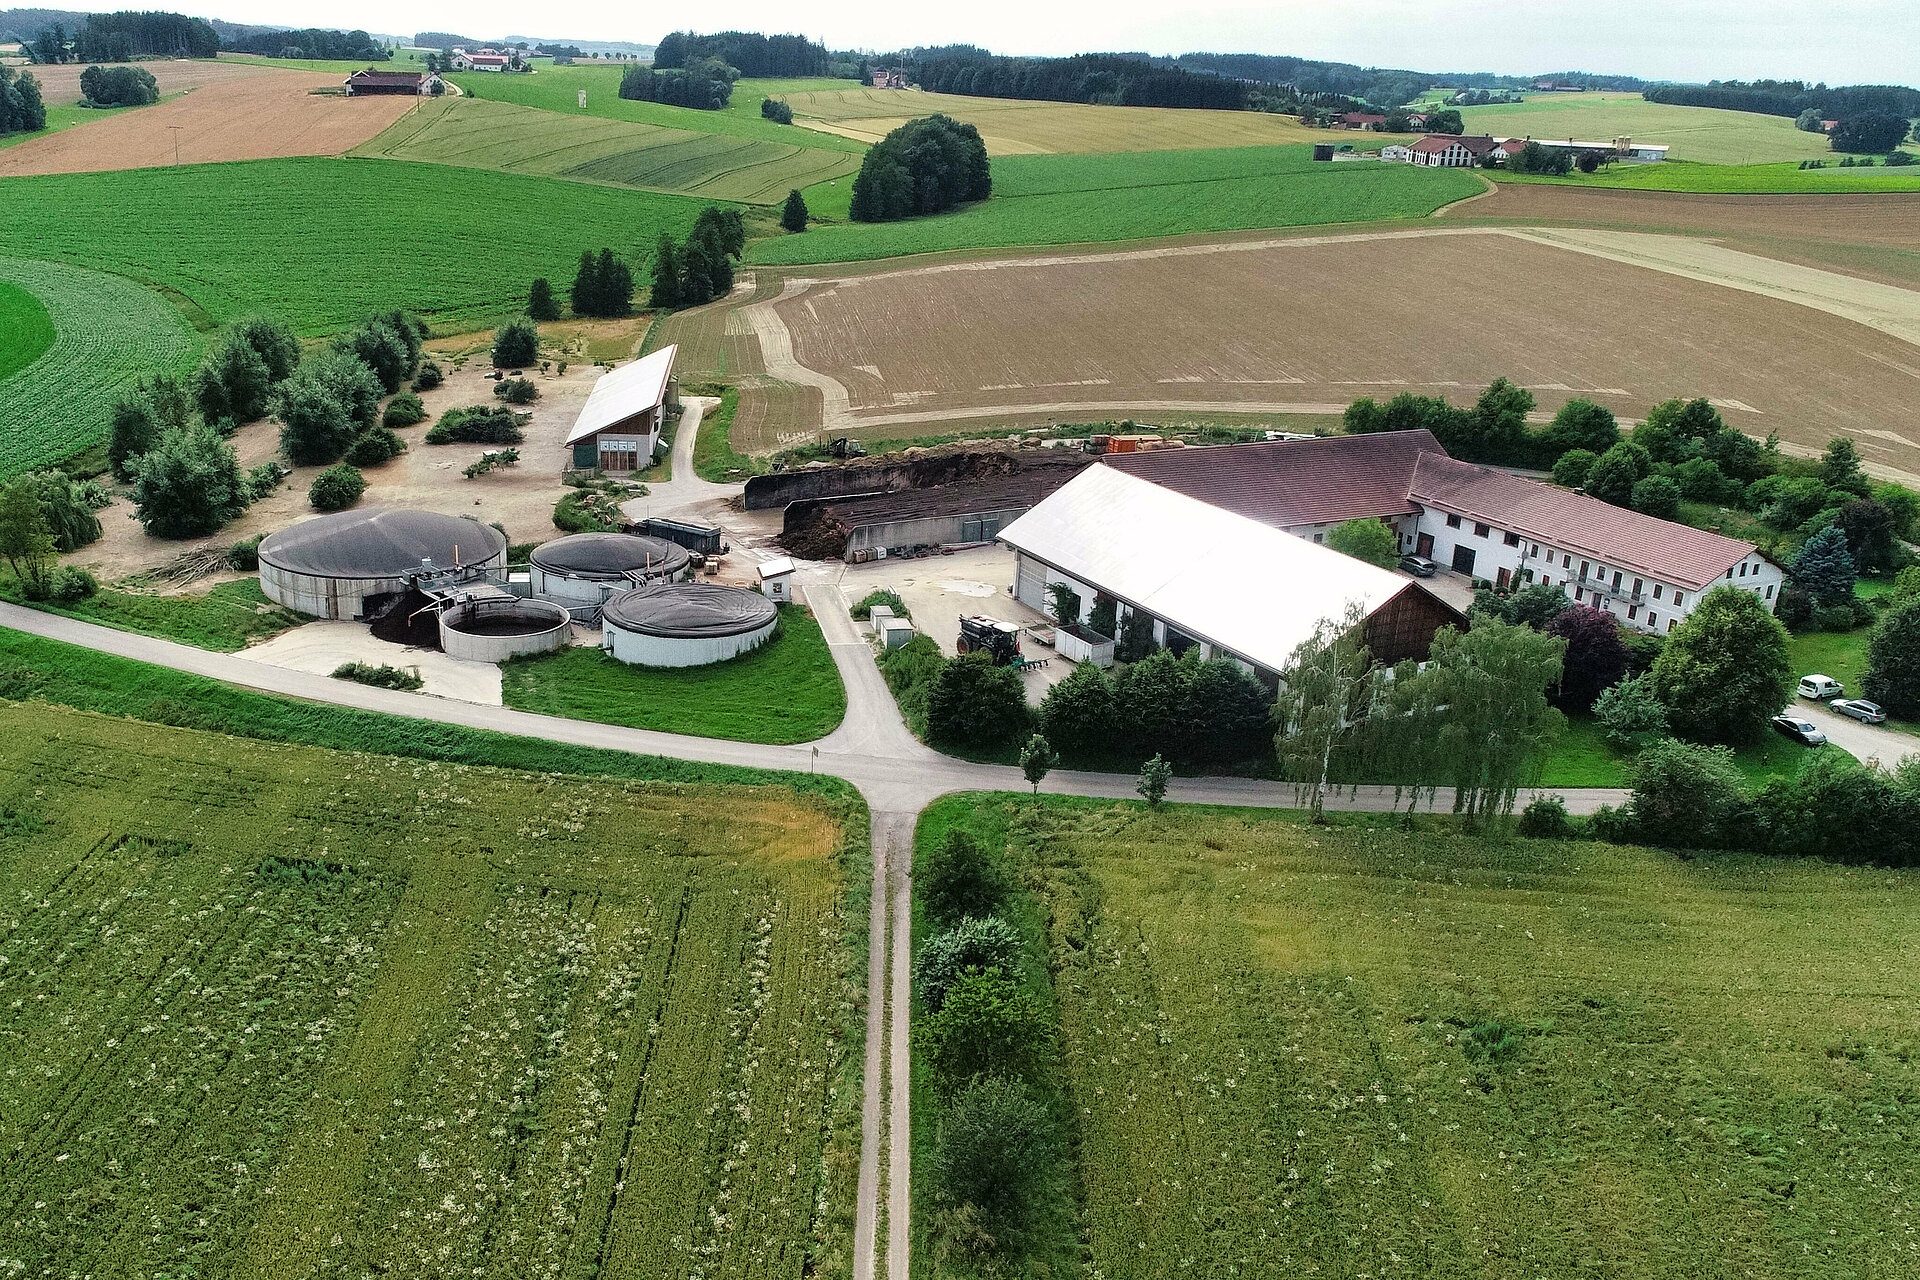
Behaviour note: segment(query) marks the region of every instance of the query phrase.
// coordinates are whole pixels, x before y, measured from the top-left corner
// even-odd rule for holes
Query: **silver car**
[[[1408,553],[1400,558],[1400,567],[1410,575],[1421,578],[1434,577],[1437,571],[1437,565],[1430,558]]]
[[[1828,703],[1829,709],[1867,724],[1879,724],[1887,721],[1887,715],[1878,704],[1864,699],[1838,699]]]

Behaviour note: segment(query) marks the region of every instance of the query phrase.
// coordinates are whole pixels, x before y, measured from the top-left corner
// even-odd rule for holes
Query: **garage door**
[[[1032,608],[1044,610],[1047,598],[1045,568],[1038,563],[1021,556],[1017,561],[1015,593],[1017,599]]]

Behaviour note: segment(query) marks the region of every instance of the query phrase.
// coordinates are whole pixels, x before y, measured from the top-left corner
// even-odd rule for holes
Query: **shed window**
[[[1449,514],[1446,518],[1446,527],[1456,529],[1461,527],[1461,518],[1455,514]]]
[[[1519,546],[1521,542],[1519,535],[1513,532],[1507,532],[1504,536],[1504,542],[1506,546],[1512,547]]]
[[[1488,537],[1490,533],[1490,527],[1487,523],[1476,522],[1474,529],[1474,536],[1483,538]]]

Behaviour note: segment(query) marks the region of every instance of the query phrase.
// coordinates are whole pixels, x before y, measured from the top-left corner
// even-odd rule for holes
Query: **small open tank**
[[[500,662],[509,658],[557,650],[571,643],[571,618],[565,608],[545,600],[491,597],[456,602],[439,615],[441,647],[450,656],[471,661]]]

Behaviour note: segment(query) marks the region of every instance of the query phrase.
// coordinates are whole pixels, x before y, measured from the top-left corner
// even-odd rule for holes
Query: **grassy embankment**
[[[993,160],[994,196],[953,213],[889,223],[833,225],[755,242],[746,253],[750,262],[769,265],[855,261],[939,251],[1132,240],[1184,234],[1418,218],[1485,188],[1471,172],[1363,162],[1313,163],[1309,146],[1082,155],[1006,156]]]
[[[773,787],[663,785],[466,768],[276,744],[17,704],[0,706],[0,891],[24,913],[4,943],[7,1041],[36,1071],[12,1084],[0,1131],[10,1155],[0,1206],[9,1253],[23,1268],[171,1272],[189,1249],[196,1268],[252,1273],[283,1267],[444,1274],[448,1268],[558,1274],[570,1262],[609,1278],[845,1268],[857,1161],[866,874],[862,809]],[[100,1089],[101,1071],[153,1086]]]
[[[959,822],[1008,854],[1042,921],[1060,1037],[1053,1065],[1067,1085],[1062,1176],[1082,1189],[1074,1212],[1042,1217],[1035,1255],[1066,1258],[1113,1278],[1183,1274],[1568,1275],[1594,1269],[1642,1278],[1773,1271],[1788,1256],[1794,1275],[1894,1278],[1913,1271],[1907,1188],[1920,1173],[1911,1095],[1920,1087],[1920,980],[1902,959],[1920,945],[1915,873],[1605,846],[1473,839],[1436,820],[1405,832],[1382,820],[1344,819],[1316,828],[1287,813],[1172,808],[1156,816],[1138,804],[978,795],[942,799],[921,820],[919,849]],[[917,1168],[925,1168],[934,1113],[916,1110]],[[922,1254],[929,1276],[969,1274]]]
[[[307,621],[303,615],[266,600],[255,577],[223,583],[197,594],[159,595],[102,587],[92,597],[69,604],[27,602],[14,576],[0,570],[0,599],[120,630],[159,637],[213,651],[233,652]]]
[[[623,663],[595,648],[575,647],[551,655],[510,661],[502,666],[502,697],[507,706],[550,715],[687,735],[776,744],[806,742],[829,734],[845,716],[846,694],[817,620],[799,606],[784,606],[774,636],[753,651],[716,665],[677,669],[643,668]]]

